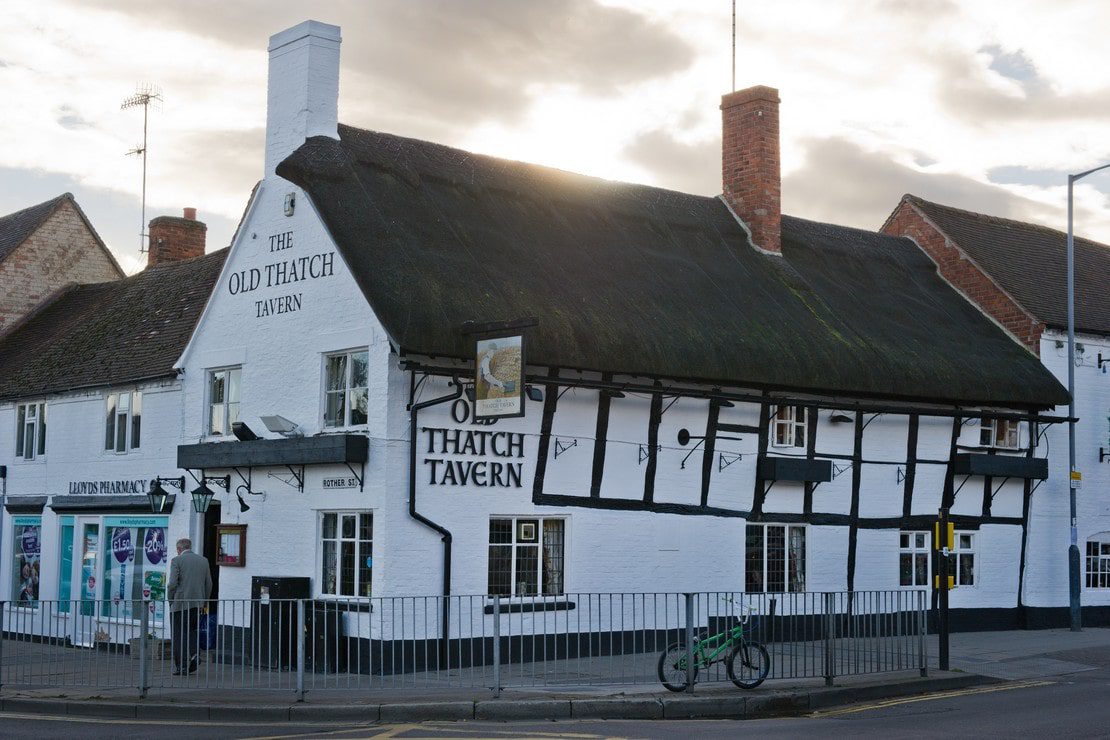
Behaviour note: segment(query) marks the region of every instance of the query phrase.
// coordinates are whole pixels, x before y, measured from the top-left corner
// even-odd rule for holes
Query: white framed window
[[[325,355],[324,426],[330,428],[363,425],[367,424],[368,351],[364,349]]]
[[[950,557],[955,570],[955,586],[974,586],[976,582],[975,547],[977,535],[973,532],[962,532],[956,531],[954,535],[955,550]]]
[[[488,594],[503,596],[539,596],[560,595],[564,592],[565,570],[565,544],[566,520],[558,518],[513,517],[499,517],[490,519],[489,535]]]
[[[806,527],[802,525],[750,524],[746,525],[745,549],[745,589],[747,593],[804,592],[806,577]]]
[[[109,393],[106,400],[105,451],[124,453],[130,449],[139,449],[141,440],[142,394],[139,390]]]
[[[231,435],[232,424],[239,420],[241,385],[241,366],[208,370],[207,393],[207,434],[214,436]]]
[[[773,447],[787,447],[806,448],[808,408],[801,406],[775,406],[773,410],[771,420],[772,427],[771,442]]]
[[[44,456],[46,452],[47,403],[21,403],[16,406],[16,417],[17,423],[16,434],[15,457],[28,461]]]
[[[1088,539],[1086,546],[1086,553],[1085,584],[1087,588],[1110,588],[1110,532],[1106,532]]]
[[[930,587],[931,555],[931,534],[923,531],[901,531],[899,535],[899,585],[903,587]]]
[[[981,419],[979,443],[981,446],[1005,449],[1018,449],[1020,437],[1020,422],[1016,420],[998,419]]]
[[[320,513],[320,594],[329,596],[367,598],[371,596],[373,564],[373,513],[369,511],[329,511]]]

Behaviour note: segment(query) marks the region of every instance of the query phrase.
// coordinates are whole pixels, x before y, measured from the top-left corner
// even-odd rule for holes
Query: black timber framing
[[[814,460],[815,456],[817,431],[818,427],[819,409],[810,409],[807,413],[807,418],[806,459],[810,461]],[[803,499],[803,512],[806,514],[811,514],[813,510],[813,493],[815,485],[812,481],[807,480],[804,484]]]
[[[1021,519],[1021,541],[1019,561],[1017,597],[1017,603],[1024,627],[1026,626],[1026,614],[1023,608],[1024,592],[1024,580],[1027,558],[1029,517],[1031,498],[1034,489],[1031,479],[1027,478],[1023,480],[1022,512]],[[1039,440],[1037,427],[1033,423],[1030,428],[1029,442],[1025,453],[1027,458],[1033,458]]]
[[[361,434],[338,434],[298,438],[264,439],[249,441],[203,443],[179,446],[177,450],[177,467],[184,469],[219,469],[316,464],[364,464],[368,456],[368,438]]]
[[[912,505],[917,463],[917,454],[920,420],[920,416],[915,413],[909,415],[908,425],[906,463],[903,496],[903,517],[909,518],[912,513]]]
[[[606,445],[611,403],[611,395],[599,391],[597,414],[594,441],[590,495],[596,498],[600,496],[606,450]],[[602,374],[602,381],[611,381],[611,374]]]
[[[708,502],[716,440],[721,404],[719,399],[711,399],[709,405],[703,447],[700,503],[702,507],[708,506]]]
[[[849,533],[847,557],[847,589],[850,593],[854,590],[855,568],[856,564],[859,523],[860,490],[862,474],[862,466],[860,461],[862,457],[862,442],[864,426],[862,412],[855,412],[852,472],[850,514],[849,519]]]
[[[545,396],[542,414],[533,486],[533,501],[543,495],[544,480],[549,453],[553,420],[559,397],[558,385],[549,382],[545,388]],[[557,368],[550,368],[548,378],[549,380],[557,377],[558,372]]]
[[[767,453],[770,419],[770,406],[765,396],[760,403],[760,414],[759,429],[757,439],[757,459],[762,459]],[[767,494],[766,483],[757,465],[753,495],[753,501],[751,515],[752,521],[761,521],[763,508]]]
[[[645,474],[643,499],[646,504],[654,501],[654,491],[656,471],[658,462],[658,434],[663,412],[662,403],[661,383],[657,380],[651,397],[647,444],[648,448],[647,455],[647,464]]]

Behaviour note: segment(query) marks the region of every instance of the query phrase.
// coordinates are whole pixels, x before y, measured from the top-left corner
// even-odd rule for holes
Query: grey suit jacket
[[[191,551],[187,551],[171,559],[169,580],[167,587],[167,595],[169,599],[171,612],[201,607],[211,594],[212,582],[208,559]]]

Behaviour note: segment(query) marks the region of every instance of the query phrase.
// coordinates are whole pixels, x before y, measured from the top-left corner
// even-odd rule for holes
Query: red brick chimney
[[[781,186],[779,140],[779,96],[776,88],[756,86],[726,94],[722,98],[722,165],[724,198],[739,218],[750,228],[752,239],[756,246],[771,253],[781,254],[780,224],[781,216]]]
[[[196,208],[183,208],[183,217],[161,216],[150,220],[148,236],[148,267],[163,263],[177,261],[202,256],[205,252],[207,226],[202,222],[196,221]]]

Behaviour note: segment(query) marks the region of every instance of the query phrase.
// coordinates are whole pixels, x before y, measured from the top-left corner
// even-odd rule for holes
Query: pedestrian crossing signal
[[[948,522],[946,529],[946,536],[942,542],[941,535],[941,522],[936,522],[934,526],[934,543],[937,543],[936,549],[942,550],[946,547],[950,550],[954,550],[954,523]]]

